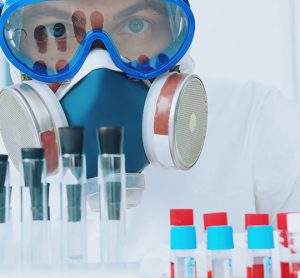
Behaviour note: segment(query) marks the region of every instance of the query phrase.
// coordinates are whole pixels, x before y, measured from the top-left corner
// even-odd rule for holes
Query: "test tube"
[[[279,242],[279,255],[280,263],[281,277],[284,278],[290,278],[290,251],[288,247],[288,242],[287,221],[287,217],[288,213],[278,213],[277,216],[277,226]]]
[[[193,209],[170,209],[170,225],[173,226],[190,226],[194,225],[194,222]]]
[[[262,226],[269,225],[269,215],[267,214],[253,213],[249,213],[251,214],[245,214],[245,230],[247,231],[248,226],[259,226],[264,225]],[[249,265],[247,268],[247,275],[251,277],[252,269]],[[247,239],[247,234],[245,234],[245,242]]]
[[[267,278],[272,277],[272,250],[274,247],[273,230],[272,226],[248,226],[248,232],[247,236],[248,240],[248,267],[247,278]]]
[[[24,268],[37,268],[49,266],[51,262],[50,251],[50,228],[49,189],[49,184],[46,183],[46,162],[44,158],[44,149],[40,148],[22,148],[21,174],[22,178],[21,185],[21,230],[22,252],[22,264]]]
[[[225,212],[217,212],[213,213],[207,213],[203,214],[203,219],[205,231],[208,227],[213,226],[227,226],[228,224],[227,213]]]
[[[12,263],[11,259],[12,251],[12,243],[13,239],[12,238],[11,221],[10,217],[11,211],[11,196],[12,188],[10,185],[9,167],[8,156],[6,155],[0,154],[0,265],[1,267],[10,265]]]
[[[171,278],[197,278],[196,257],[197,242],[196,237],[196,231],[195,227],[191,226],[176,226],[171,228],[170,234],[171,240]]]
[[[59,129],[60,140],[61,144],[60,170],[61,176],[61,207],[62,229],[62,261],[64,266],[67,267],[71,265],[83,265],[87,261],[86,214],[85,186],[86,174],[86,167],[85,156],[83,153],[84,129],[81,127],[64,127]]]
[[[125,158],[122,150],[123,140],[123,128],[119,127],[102,127],[97,130],[100,154],[98,160],[98,171],[100,199],[100,240],[101,244],[100,248],[101,260],[102,264],[112,264],[124,262],[124,250],[126,230],[126,222],[125,218],[126,214],[126,185]]]
[[[170,225],[173,226],[193,226],[194,224],[194,219],[193,210],[191,209],[170,209]],[[174,261],[173,263],[171,258],[170,268],[171,274],[174,275]]]
[[[290,252],[290,278],[295,278],[299,277],[300,273],[300,213],[289,213],[287,216],[287,220],[288,240],[288,244]]]
[[[233,230],[231,226],[212,226],[207,228],[207,247],[208,251],[207,253],[208,273],[207,278],[229,278],[233,277],[232,266],[232,256],[231,251],[234,247],[233,234]]]

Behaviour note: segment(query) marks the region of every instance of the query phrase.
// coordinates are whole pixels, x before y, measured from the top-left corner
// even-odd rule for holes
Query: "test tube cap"
[[[44,149],[42,148],[23,148],[21,149],[22,155],[22,159],[44,159]]]
[[[194,225],[193,209],[170,209],[170,225],[175,226],[189,226]]]
[[[4,154],[0,154],[0,162],[8,162],[8,155]]]
[[[287,215],[287,231],[290,233],[300,233],[300,213],[291,213]]]
[[[171,246],[171,250],[190,250],[195,249],[197,248],[196,231],[195,227],[193,226],[176,226],[171,228],[170,234],[171,238],[171,243],[170,241]]]
[[[248,249],[273,249],[274,247],[273,227],[269,225],[265,226],[249,226],[247,232],[248,230]]]
[[[101,154],[119,154],[123,153],[123,127],[101,127],[97,129],[98,137],[99,149]]]
[[[207,228],[207,249],[210,250],[229,250],[234,248],[233,234],[233,230],[231,226],[212,226]]]
[[[63,155],[66,154],[75,154],[81,155],[83,152],[84,132],[84,128],[82,127],[61,127],[63,128],[59,128],[59,132],[61,148],[61,152]]]
[[[212,226],[226,226],[228,225],[227,214],[226,212],[218,212],[216,213],[207,213],[203,215],[204,226],[205,230],[209,227]]]
[[[269,216],[268,214],[264,214],[260,213],[262,214],[245,214],[245,230],[247,230],[248,226],[250,226],[269,225]]]
[[[277,228],[278,230],[287,231],[287,215],[290,213],[278,213],[277,216]]]

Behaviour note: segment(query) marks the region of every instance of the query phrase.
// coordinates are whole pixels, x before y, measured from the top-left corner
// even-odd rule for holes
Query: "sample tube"
[[[196,259],[196,250],[197,246],[196,235],[196,231],[195,227],[191,226],[176,226],[171,228],[170,234],[171,238],[171,278],[197,278]]]
[[[262,226],[269,225],[269,215],[267,214],[258,214],[252,213],[254,214],[245,214],[245,230],[247,231],[248,226],[259,226],[264,225]],[[247,275],[250,276],[251,276],[252,270],[250,266],[247,266]],[[244,236],[247,237],[247,235]],[[245,240],[247,240],[246,237]]]
[[[233,277],[232,268],[232,256],[231,251],[234,247],[233,236],[233,230],[231,226],[212,226],[207,228],[207,247],[208,251],[207,256],[208,269],[208,273],[207,278],[229,278]]]
[[[203,219],[205,231],[208,227],[213,226],[227,226],[228,224],[227,213],[225,212],[219,212],[215,213],[207,213],[203,215]]]
[[[248,239],[248,267],[247,278],[267,278],[272,277],[272,250],[274,247],[273,230],[272,226],[249,226],[247,235]]]
[[[63,264],[67,267],[74,264],[79,265],[86,263],[87,257],[87,251],[86,220],[86,208],[85,191],[86,169],[85,155],[83,153],[84,129],[81,127],[64,127],[59,129],[60,140],[61,144],[60,170],[61,176],[61,207],[62,229],[62,256]]]
[[[126,183],[125,162],[125,158],[122,152],[123,136],[123,128],[119,127],[103,127],[98,129],[98,138],[100,154],[98,160],[98,171],[100,199],[100,240],[101,244],[100,248],[101,260],[102,264],[112,264],[124,261],[124,250],[126,230],[126,223],[125,219],[126,213]]]
[[[279,255],[280,263],[281,277],[284,278],[290,278],[290,251],[288,247],[288,242],[287,221],[287,217],[288,213],[278,213],[277,216],[277,226],[279,242]]]
[[[193,210],[191,209],[170,209],[170,225],[173,226],[192,226],[194,225],[194,221]],[[174,264],[171,257],[170,269],[171,275],[173,278],[175,276],[174,271],[175,273]]]
[[[290,252],[290,278],[296,278],[300,276],[300,213],[289,213],[287,216],[287,220],[288,240],[288,244]]]
[[[0,266],[7,266],[11,263],[12,239],[11,235],[12,235],[10,216],[11,212],[11,195],[12,187],[10,186],[9,175],[9,167],[8,156],[0,154]]]
[[[50,251],[50,229],[49,224],[50,220],[49,197],[49,186],[46,182],[46,162],[44,158],[44,149],[38,148],[23,148],[22,151],[21,172],[22,176],[21,193],[21,220],[22,262],[24,268],[36,268],[49,266],[51,262]]]
[[[190,226],[194,225],[193,209],[171,209],[170,212],[170,225],[173,226]]]

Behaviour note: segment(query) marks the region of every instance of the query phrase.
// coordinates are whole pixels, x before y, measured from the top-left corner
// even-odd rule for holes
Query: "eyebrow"
[[[68,19],[72,16],[69,11],[65,11],[56,7],[51,7],[51,9],[43,7],[35,7],[35,9],[33,10],[37,17],[46,16],[52,16],[56,18],[67,19]],[[32,13],[28,14],[27,15],[25,11],[25,16],[32,16]]]
[[[140,2],[132,5],[121,11],[115,15],[114,15],[112,19],[117,21],[121,21],[122,19],[134,14],[140,11],[146,10],[150,10],[154,11],[159,15],[167,15],[167,11],[164,5],[163,4],[159,4],[157,0],[143,0]],[[37,17],[50,16],[57,18],[65,19],[69,19],[72,15],[69,11],[65,11],[56,7],[52,7],[51,5],[51,9],[43,7],[35,7],[34,12],[35,13]],[[25,16],[29,16],[27,15],[25,11]],[[32,13],[30,13],[31,17]]]
[[[160,15],[166,15],[166,11],[163,5],[159,5],[155,0],[148,1],[146,0],[144,1],[139,3],[133,4],[135,5],[130,6],[113,16],[113,20],[117,20],[119,21],[123,18],[125,18],[136,13],[140,11],[147,10],[152,10],[156,12]]]

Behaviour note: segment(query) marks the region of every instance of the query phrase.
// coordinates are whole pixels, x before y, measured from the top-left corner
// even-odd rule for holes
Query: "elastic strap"
[[[0,16],[1,16],[3,8],[4,8],[4,3],[0,2]]]
[[[184,0],[185,4],[186,3],[189,7],[190,5],[188,0]]]

